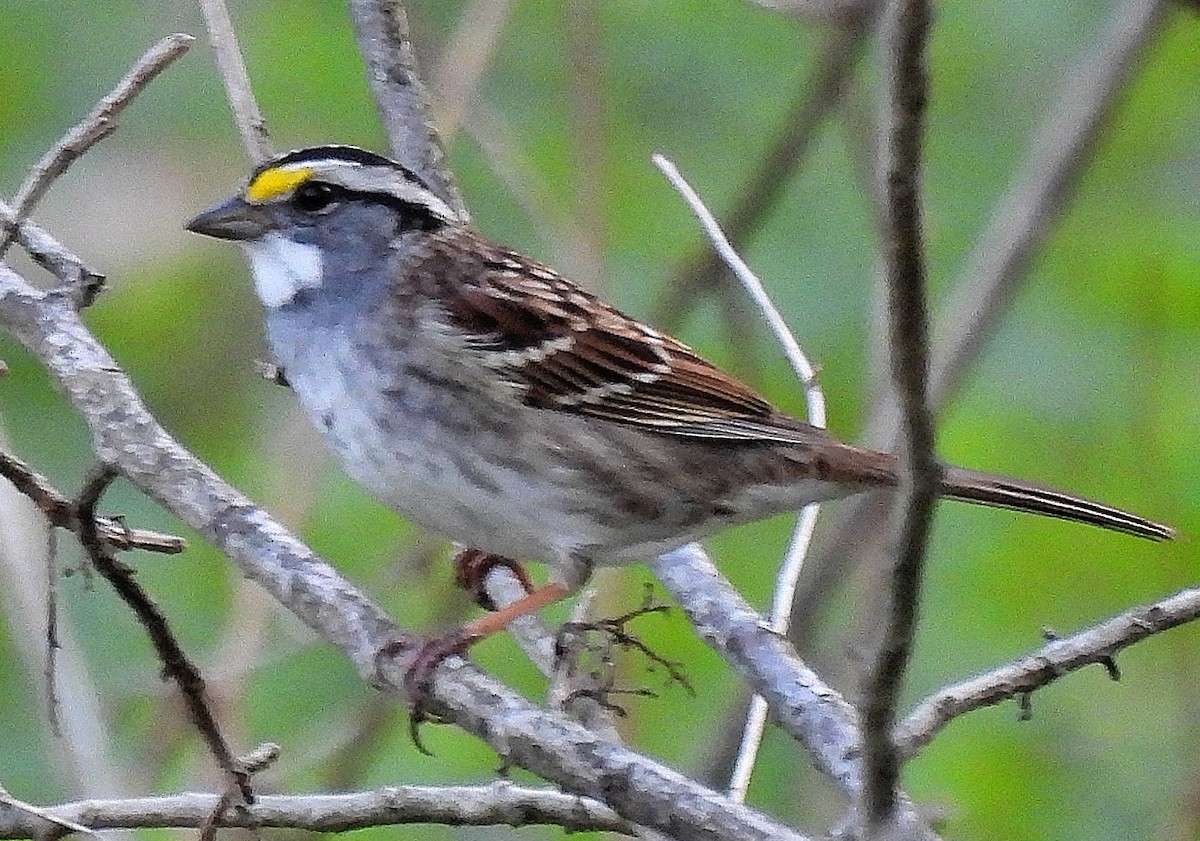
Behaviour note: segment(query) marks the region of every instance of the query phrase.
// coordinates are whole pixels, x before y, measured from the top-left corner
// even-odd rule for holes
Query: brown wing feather
[[[809,444],[816,429],[777,410],[771,404],[684,345],[604,303],[548,268],[469,234],[470,238],[470,242],[443,243],[443,248],[458,247],[457,254],[432,252],[427,259],[424,276],[447,276],[431,263],[454,264],[461,270],[439,290],[451,322],[471,335],[470,343],[486,353],[487,363],[524,388],[525,401],[532,406],[590,416],[671,434],[715,439]],[[463,267],[467,250],[478,262],[472,267]]]

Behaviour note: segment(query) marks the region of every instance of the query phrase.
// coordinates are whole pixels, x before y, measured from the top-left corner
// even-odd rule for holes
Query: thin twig
[[[570,142],[572,210],[575,226],[584,236],[574,244],[578,255],[575,280],[594,290],[601,289],[606,279],[604,268],[610,191],[606,189],[609,152],[605,115],[605,67],[601,26],[601,0],[573,0],[562,7],[562,24],[566,41],[566,70],[568,89]]]
[[[459,21],[430,74],[430,88],[433,94],[432,106],[443,143],[450,144],[475,106],[480,86],[497,53],[515,0],[473,0],[463,5]]]
[[[942,689],[919,703],[895,729],[895,741],[902,758],[911,758],[933,739],[950,721],[966,713],[1013,698],[1021,698],[1074,671],[1093,664],[1102,664],[1113,674],[1111,665],[1116,654],[1145,638],[1200,618],[1200,589],[1194,588],[1178,592],[1151,605],[1135,608],[1091,628],[1066,637],[1053,639],[1040,649],[982,675]]]
[[[781,199],[794,173],[801,167],[826,116],[840,103],[855,66],[868,40],[872,19],[864,18],[833,26],[823,40],[813,68],[797,87],[796,98],[773,144],[749,176],[721,225],[736,251],[743,249]],[[725,267],[720,257],[711,248],[703,247],[681,265],[656,306],[651,321],[665,329],[673,329],[712,290],[722,288]]]
[[[553,257],[552,262],[570,276],[582,276],[587,273],[586,256],[581,255],[577,244],[588,237],[580,228],[575,215],[566,212],[525,151],[511,125],[496,109],[480,102],[467,116],[464,129],[486,159],[491,172],[508,190],[511,197],[524,212],[536,232],[549,247]]]
[[[61,647],[59,635],[58,600],[58,567],[57,534],[53,526],[46,529],[47,544],[45,560],[46,608],[45,620],[46,636],[46,657],[43,674],[46,691],[47,716],[52,733],[56,738],[61,737],[61,723],[59,713],[59,698],[57,684],[58,653]]]
[[[61,644],[53,666],[53,687],[62,738],[50,738],[45,758],[52,773],[72,790],[92,796],[125,796],[132,791],[132,782],[112,753],[113,740],[98,692],[72,629],[70,615],[60,614],[54,624],[54,635]],[[49,535],[55,531],[33,504],[5,482],[0,481],[0,596],[1,610],[12,631],[12,637],[32,686],[45,685],[48,662],[46,621],[48,616],[46,582],[49,569]],[[48,686],[40,700],[44,709],[50,703]],[[0,427],[0,444],[4,433]]]
[[[689,205],[713,245],[714,249],[740,280],[760,310],[805,389],[809,404],[810,420],[814,425],[825,426],[825,403],[819,388],[814,388],[816,372],[808,360],[779,312],[767,294],[761,283],[733,248],[713,216],[692,188],[682,177],[673,163],[660,154],[654,154],[653,161]]]
[[[200,0],[200,6],[218,67],[242,142],[252,162],[259,164],[272,156],[273,149],[264,119],[256,101],[230,16],[224,0]]]
[[[161,40],[142,56],[116,86],[84,119],[69,130],[30,170],[13,203],[12,220],[7,220],[0,238],[0,259],[13,241],[16,226],[26,219],[51,185],[72,163],[96,143],[111,134],[117,128],[117,117],[154,78],[188,50],[195,38],[186,34],[173,34]]]
[[[868,836],[893,823],[900,763],[890,734],[903,677],[912,649],[919,606],[922,570],[935,499],[940,481],[940,467],[935,457],[933,420],[927,404],[928,346],[924,263],[921,226],[920,181],[924,112],[929,89],[925,58],[931,15],[928,0],[893,0],[886,6],[884,32],[883,170],[886,175],[882,248],[888,300],[889,348],[893,384],[900,401],[903,437],[899,469],[898,515],[881,641],[866,681],[862,706],[864,760],[863,817]]]
[[[732,246],[714,217],[672,162],[660,155],[654,155],[654,162],[689,205],[713,245],[713,250],[741,282],[763,314],[804,388],[809,422],[820,429],[826,427],[826,409],[825,398],[817,380],[816,369],[809,361],[759,280]],[[796,585],[811,542],[819,511],[819,504],[807,505],[801,512],[776,580],[771,616],[771,629],[782,636],[787,632]],[[757,694],[752,701],[743,732],[743,738],[729,786],[730,796],[738,802],[744,801],[766,724],[767,702]]]
[[[445,154],[436,130],[432,123],[428,92],[418,72],[415,55],[409,38],[406,14],[399,0],[348,0],[359,48],[367,68],[368,80],[379,110],[395,159],[415,173],[466,222],[468,211],[445,160]]]
[[[52,525],[78,534],[82,526],[75,503],[53,488],[47,479],[10,454],[0,450],[0,476],[7,480],[20,492],[32,501]],[[110,518],[101,517],[96,520],[96,527],[106,544],[112,548],[123,551],[135,549],[165,554],[178,554],[187,547],[182,538],[146,530],[130,528]]]
[[[13,810],[17,810],[41,821],[48,822],[59,828],[72,832],[76,832],[96,838],[101,837],[94,830],[68,818],[57,815],[53,812],[54,807],[48,808],[38,807],[14,797],[4,787],[0,785],[0,805]],[[30,828],[27,834],[7,837],[34,838],[43,838],[47,833]],[[4,823],[2,815],[0,817],[0,824]]]
[[[773,632],[783,635],[787,633],[796,586],[810,547],[820,509],[818,503],[812,503],[801,510],[777,578],[772,607],[771,625]],[[728,789],[731,797],[740,803],[745,801],[754,767],[765,732],[769,709],[766,699],[761,695],[755,694],[750,701],[738,751],[729,780]]]
[[[183,696],[190,716],[220,767],[230,776],[244,803],[252,803],[254,798],[249,774],[229,749],[206,698],[204,682],[199,670],[188,658],[171,631],[165,616],[140,585],[133,579],[132,570],[117,560],[97,527],[96,507],[105,490],[117,476],[115,470],[104,465],[87,480],[76,505],[80,522],[79,539],[93,565],[131,609],[143,626],[163,665],[163,673],[175,681]]]

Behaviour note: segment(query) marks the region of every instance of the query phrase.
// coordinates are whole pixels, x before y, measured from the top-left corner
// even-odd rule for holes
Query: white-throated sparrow
[[[324,146],[288,153],[258,167],[243,191],[188,222],[188,230],[241,243],[249,256],[258,294],[267,308],[267,332],[277,362],[310,416],[353,477],[399,514],[457,541],[504,557],[540,559],[553,567],[552,583],[512,607],[470,625],[466,637],[483,635],[580,587],[593,565],[621,563],[650,556],[736,524],[897,482],[895,456],[844,445],[825,432],[787,415],[677,341],[623,314],[543,265],[492,243],[466,227],[413,173],[386,158],[349,146]],[[1083,522],[1152,539],[1170,539],[1172,528],[1103,504],[994,475],[947,467],[941,493],[951,498]]]

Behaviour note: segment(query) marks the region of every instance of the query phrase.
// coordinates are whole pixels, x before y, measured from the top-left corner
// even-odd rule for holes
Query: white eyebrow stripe
[[[368,193],[385,192],[397,199],[426,207],[436,216],[446,221],[462,221],[457,213],[439,197],[418,182],[403,176],[391,167],[333,157],[294,161],[274,167],[281,171],[311,170],[313,179],[325,178],[347,189]]]
[[[306,169],[322,170],[336,167],[357,168],[362,168],[367,165],[359,162],[336,158],[322,158],[317,159],[293,161],[276,168],[286,171],[292,171]]]

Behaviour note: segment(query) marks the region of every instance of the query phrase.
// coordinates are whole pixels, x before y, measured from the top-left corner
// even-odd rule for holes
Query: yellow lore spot
[[[263,203],[293,190],[313,176],[314,172],[311,168],[288,169],[282,168],[270,168],[263,171],[250,182],[245,191],[246,199],[253,203]]]

